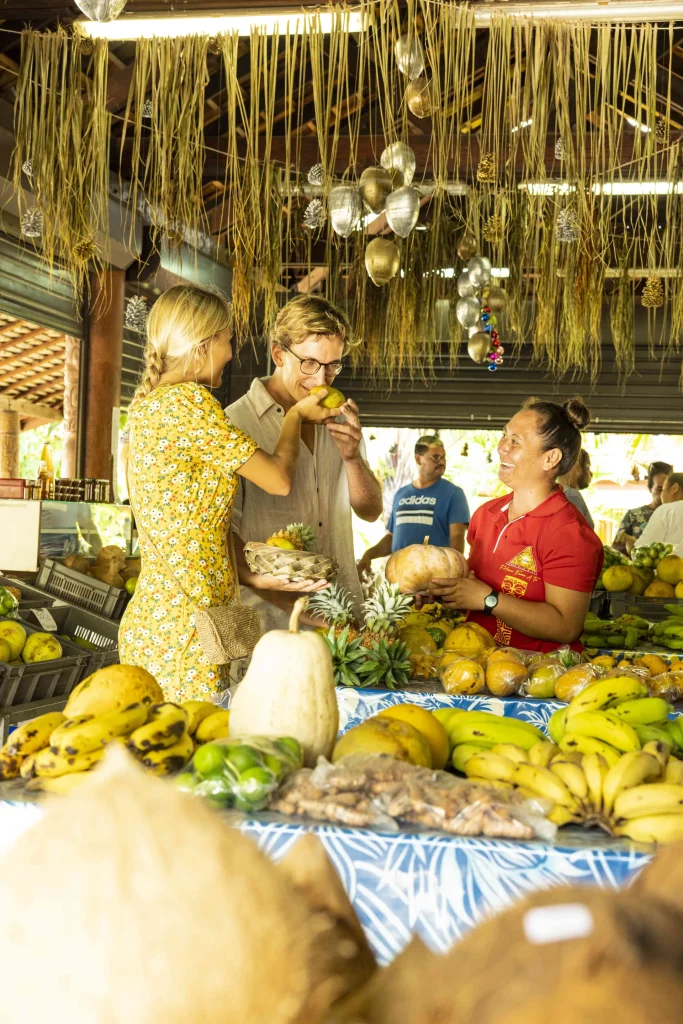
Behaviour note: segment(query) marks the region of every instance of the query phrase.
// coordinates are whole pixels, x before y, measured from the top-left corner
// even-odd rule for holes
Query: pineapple
[[[266,540],[266,544],[273,546],[283,546],[277,543],[277,538],[286,541],[293,546],[288,550],[313,551],[315,543],[315,539],[312,528],[302,523],[293,523],[288,525],[285,529],[278,531]]]
[[[411,672],[411,664],[407,648],[401,641],[388,641],[384,638],[373,642],[372,648],[367,652],[365,660],[358,669],[358,675],[362,680],[361,685],[366,687],[394,689],[403,687],[408,683]]]
[[[332,657],[335,685],[358,687],[368,684],[362,683],[359,674],[360,667],[366,663],[367,659],[366,653],[361,646],[359,637],[350,638],[350,626],[345,626],[337,636],[333,626],[324,637]]]
[[[382,639],[387,639],[390,644],[397,636],[405,618],[409,613],[413,603],[413,597],[400,592],[399,584],[389,583],[385,580],[380,584],[363,604],[365,627],[361,638],[364,648],[371,649],[374,643]]]
[[[307,610],[309,614],[322,617],[326,624],[332,628],[334,636],[338,640],[343,630],[348,629],[348,638],[351,642],[359,637],[359,631],[356,627],[355,621],[353,600],[349,592],[338,582],[325,589],[314,593],[309,602]]]

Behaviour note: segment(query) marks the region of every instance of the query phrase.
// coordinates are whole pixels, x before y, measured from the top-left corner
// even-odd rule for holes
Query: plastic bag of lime
[[[4,587],[0,586],[0,615],[9,618],[17,618],[19,605],[17,600],[13,594]]]
[[[174,779],[180,789],[201,797],[208,803],[217,808],[233,807],[246,813],[258,811],[266,807],[272,795],[287,775],[303,766],[302,750],[298,740],[288,737],[275,739],[248,736],[222,739],[206,743],[197,748],[187,769]]]

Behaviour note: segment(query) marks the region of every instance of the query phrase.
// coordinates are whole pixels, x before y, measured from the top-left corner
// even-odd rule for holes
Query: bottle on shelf
[[[47,441],[43,448],[39,464],[38,481],[41,499],[54,499],[55,495],[55,476],[52,455],[51,445]]]

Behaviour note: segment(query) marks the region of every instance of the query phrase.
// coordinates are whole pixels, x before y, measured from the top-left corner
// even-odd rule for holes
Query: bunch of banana
[[[448,735],[452,764],[456,771],[463,771],[462,765],[468,754],[492,749],[500,744],[511,744],[526,750],[546,737],[539,729],[527,722],[482,711],[471,711],[455,708],[437,710],[433,713],[442,723]]]
[[[683,650],[683,605],[668,604],[664,606],[668,614],[667,618],[660,622],[653,623],[650,630],[650,638],[651,642],[671,650]]]
[[[585,647],[592,648],[634,649],[641,645],[647,636],[650,624],[647,620],[635,615],[625,614],[614,620],[602,620],[590,611],[585,620],[582,641]]]
[[[47,745],[52,731],[65,721],[64,716],[61,712],[50,712],[24,723],[12,732],[8,740],[0,750],[0,781],[16,778],[20,775],[22,765],[26,758],[30,757]]]

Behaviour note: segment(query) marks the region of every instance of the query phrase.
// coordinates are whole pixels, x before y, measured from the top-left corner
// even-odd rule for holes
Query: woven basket
[[[262,543],[249,542],[244,547],[245,558],[250,569],[259,574],[267,574],[282,578],[292,582],[303,582],[319,580],[330,580],[336,577],[339,567],[337,559],[312,552],[285,550]]]

